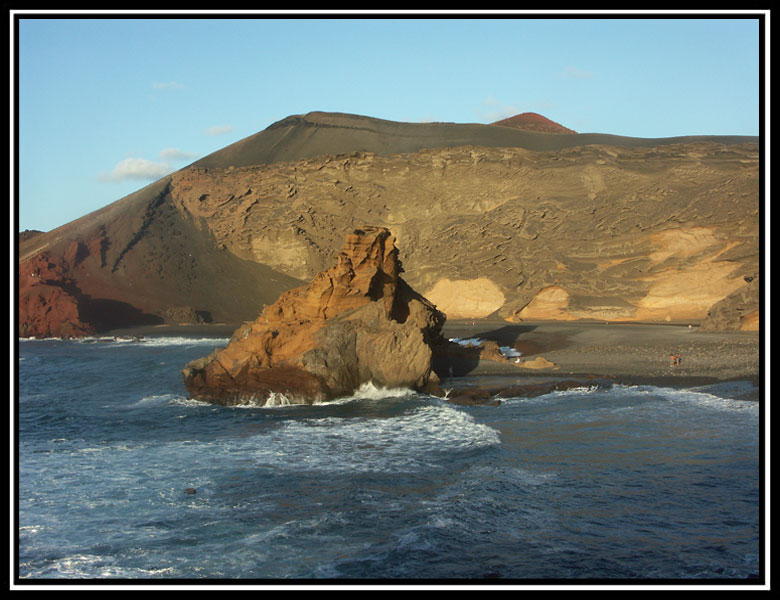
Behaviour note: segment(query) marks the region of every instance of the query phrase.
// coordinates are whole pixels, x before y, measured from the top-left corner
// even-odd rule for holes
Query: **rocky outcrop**
[[[760,327],[760,276],[756,274],[751,276],[745,276],[744,280],[747,284],[714,305],[708,312],[707,316],[700,325],[700,329],[704,331],[758,331]]]
[[[170,307],[162,311],[160,315],[166,324],[202,324],[210,321],[209,315],[203,311],[198,311],[190,306],[177,306]]]
[[[236,331],[227,347],[216,350],[209,356],[190,362],[182,371],[185,386],[192,398],[219,404],[312,403],[350,394],[367,381],[383,387],[402,387],[431,392],[437,390],[438,378],[431,368],[432,346],[440,343],[445,316],[400,277],[402,270],[394,238],[387,228],[369,227],[354,231],[346,237],[346,242],[333,267],[316,275],[309,284],[286,292],[254,321],[245,324]]]
[[[558,391],[564,391],[574,389],[610,389],[613,385],[611,381],[590,376],[583,379],[577,379],[555,380],[525,383],[513,383],[509,385],[492,385],[465,387],[448,391],[447,400],[454,404],[470,406],[480,405],[485,406],[499,406],[504,399],[517,397],[532,398]]]
[[[83,302],[80,292],[71,279],[66,276],[63,261],[57,257],[41,254],[19,266],[19,337],[59,337],[63,338],[83,336],[94,332],[94,327],[82,318],[80,307]]]

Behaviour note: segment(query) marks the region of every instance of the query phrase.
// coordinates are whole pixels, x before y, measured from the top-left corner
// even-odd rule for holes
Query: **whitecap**
[[[326,417],[287,422],[270,436],[255,436],[253,452],[257,459],[271,466],[278,465],[286,469],[336,471],[380,472],[421,470],[438,466],[444,455],[449,462],[454,454],[479,450],[500,445],[500,434],[489,426],[476,422],[471,415],[443,403],[432,403],[409,410],[402,414],[381,418],[357,417]]]
[[[480,338],[475,337],[473,338],[449,338],[449,341],[465,347],[479,347],[486,342]],[[522,353],[511,346],[500,346],[499,349],[502,355],[507,358],[517,358],[524,355]]]
[[[190,345],[204,346],[225,347],[229,342],[230,338],[216,338],[210,337],[200,338],[182,337],[160,336],[142,338],[135,343],[153,347],[160,346],[192,346]]]
[[[478,338],[449,338],[449,341],[465,347],[477,347],[484,343],[485,340]]]
[[[173,394],[160,394],[158,395],[153,395],[142,397],[139,401],[131,406],[150,406],[167,404],[180,398],[180,396]]]
[[[500,350],[503,355],[508,358],[515,358],[523,356],[523,353],[510,346],[500,346]]]
[[[612,392],[617,395],[626,396],[626,395],[658,397],[673,403],[681,403],[725,411],[744,410],[758,412],[759,406],[758,402],[732,398],[726,396],[722,392],[718,395],[706,391],[706,387],[692,388],[673,388],[648,385],[616,385],[609,390],[605,390],[606,393]]]
[[[341,397],[331,400],[326,400],[315,402],[319,405],[340,404],[357,401],[379,401],[389,398],[401,398],[414,395],[416,392],[409,388],[390,388],[379,386],[372,382],[367,382],[360,385],[351,395]]]

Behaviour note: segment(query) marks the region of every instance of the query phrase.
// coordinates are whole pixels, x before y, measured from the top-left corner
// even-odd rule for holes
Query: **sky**
[[[105,206],[194,161],[261,130],[289,115],[318,111],[344,112],[403,122],[490,123],[522,112],[535,112],[576,131],[651,138],[688,135],[760,135],[763,74],[758,57],[764,54],[757,14],[673,14],[670,18],[637,14],[534,15],[521,13],[367,14],[184,14],[44,13],[16,11],[18,30],[12,29],[11,117],[18,173],[16,212],[18,230],[51,230]]]

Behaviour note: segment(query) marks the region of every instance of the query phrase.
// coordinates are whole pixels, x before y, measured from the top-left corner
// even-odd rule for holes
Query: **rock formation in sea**
[[[24,298],[34,282],[31,265],[42,259],[62,266],[60,290],[76,298],[77,321],[95,330],[172,322],[186,306],[190,315],[206,315],[212,323],[237,323],[255,318],[262,306],[274,303],[284,291],[300,286],[333,263],[343,241],[343,232],[367,222],[388,228],[398,240],[405,280],[452,319],[497,316],[513,321],[594,319],[603,321],[702,322],[718,303],[733,294],[745,294],[758,311],[758,287],[746,281],[760,271],[760,148],[756,136],[692,136],[673,138],[632,138],[605,134],[528,131],[529,123],[549,121],[524,115],[507,124],[400,123],[355,115],[317,112],[287,117],[99,210],[49,232],[26,232],[19,237],[20,335],[73,330],[74,318]],[[720,329],[742,329],[747,312],[719,311],[709,324]],[[758,314],[751,311],[749,322],[758,324]],[[30,324],[49,320],[40,330]]]
[[[334,266],[314,276],[309,284],[285,292],[255,320],[244,324],[233,335],[228,345],[186,365],[182,372],[185,386],[192,398],[224,405],[284,402],[308,404],[351,394],[363,384],[369,382],[381,387],[401,387],[430,392],[438,391],[438,378],[431,367],[432,347],[442,342],[441,335],[446,316],[399,277],[403,271],[393,235],[385,227],[365,227],[349,233]]]

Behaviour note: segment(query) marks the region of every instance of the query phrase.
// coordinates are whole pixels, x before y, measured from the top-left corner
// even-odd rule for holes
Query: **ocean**
[[[227,339],[150,336],[140,339],[20,340],[18,344],[18,401],[16,407],[17,583],[84,581],[278,583],[289,582],[495,582],[758,582],[762,569],[761,404],[737,399],[750,384],[734,383],[685,389],[644,386],[585,387],[532,398],[504,398],[499,406],[459,406],[419,393],[366,386],[353,396],[314,406],[285,405],[283,397],[272,406],[219,407],[188,399],[179,372],[187,362],[227,343]]]

